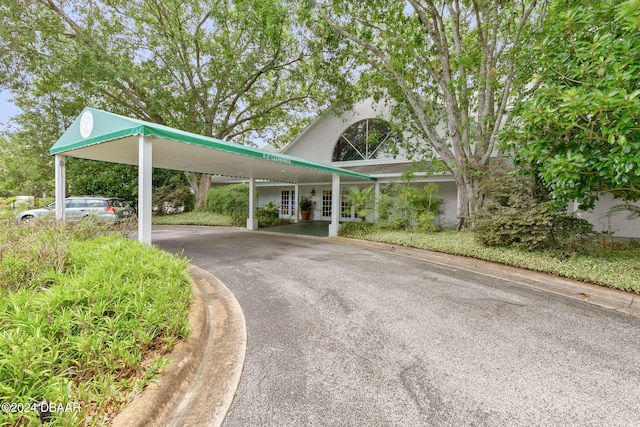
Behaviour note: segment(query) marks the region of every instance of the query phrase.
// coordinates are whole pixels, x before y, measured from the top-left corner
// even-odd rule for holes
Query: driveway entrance
[[[640,345],[640,319],[510,282],[431,263],[308,237],[211,227],[155,227],[152,242],[170,252],[182,254],[220,279],[234,294],[245,312],[248,332],[248,347],[240,386],[224,426],[511,426],[515,425],[610,426],[640,426],[640,398],[638,352]],[[202,378],[214,387],[216,378]]]

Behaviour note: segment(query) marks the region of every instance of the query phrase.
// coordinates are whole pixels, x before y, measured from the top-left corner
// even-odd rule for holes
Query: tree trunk
[[[211,185],[211,174],[189,172],[185,172],[192,190],[193,190],[195,198],[195,211],[202,211],[206,210],[208,201],[208,191]]]
[[[458,197],[457,200],[458,204],[457,209],[457,223],[456,227],[459,231],[466,227],[472,226],[469,223],[470,218],[478,209],[482,207],[483,199],[480,189],[479,183],[480,177],[472,171],[456,169],[452,171],[455,179]]]

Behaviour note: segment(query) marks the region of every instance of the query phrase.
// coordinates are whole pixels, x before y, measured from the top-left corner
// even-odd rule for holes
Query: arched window
[[[340,137],[335,146],[332,159],[333,162],[347,161],[392,158],[396,156],[399,144],[401,143],[402,139],[391,131],[390,127],[385,121],[378,119],[365,119],[354,124],[347,128]]]

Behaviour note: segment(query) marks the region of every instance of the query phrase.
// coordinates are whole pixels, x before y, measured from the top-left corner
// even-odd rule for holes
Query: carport
[[[372,177],[347,170],[286,155],[270,152],[188,132],[87,107],[81,113],[49,151],[55,158],[55,183],[56,217],[64,220],[65,176],[65,156],[125,164],[138,165],[138,240],[151,244],[152,188],[151,172],[153,167],[234,177],[248,180],[250,189],[248,229],[255,230],[258,226],[255,215],[255,183],[257,179],[295,184],[296,206],[298,206],[298,184],[325,182],[332,182],[331,221],[329,225],[329,236],[336,236],[338,231],[340,210],[340,177],[369,181],[376,181]]]

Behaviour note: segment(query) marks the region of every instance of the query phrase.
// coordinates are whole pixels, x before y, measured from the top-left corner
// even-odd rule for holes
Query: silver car
[[[124,199],[107,197],[93,196],[79,196],[75,197],[70,197],[65,199],[65,221],[76,222],[88,217],[92,216],[101,221],[119,222],[135,214],[135,210]],[[42,208],[23,211],[16,218],[16,223],[28,222],[36,218],[55,215],[55,202]]]

